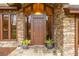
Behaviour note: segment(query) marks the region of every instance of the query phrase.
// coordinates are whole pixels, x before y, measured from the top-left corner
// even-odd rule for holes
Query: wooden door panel
[[[34,45],[41,45],[44,44],[45,42],[44,42],[45,40],[46,33],[45,32],[46,32],[46,20],[45,19],[41,19],[39,15],[39,18],[36,19],[36,18],[35,19],[31,19],[31,42],[32,42],[32,44],[34,44]],[[35,16],[36,17],[36,16]],[[38,17],[38,16],[37,17]],[[42,16],[43,17],[43,16]],[[39,19],[40,18],[40,19]]]
[[[0,41],[1,39],[1,14],[0,16]]]
[[[3,37],[2,34],[3,36],[2,27],[2,14],[0,14],[0,40],[4,39],[3,38]]]

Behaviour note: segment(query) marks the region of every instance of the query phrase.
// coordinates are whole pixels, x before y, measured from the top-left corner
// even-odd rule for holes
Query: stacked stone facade
[[[57,55],[59,53],[61,53],[61,55],[65,55],[68,56],[66,55],[70,56],[68,55],[74,56],[75,52],[75,47],[74,49],[75,41],[75,22],[74,15],[65,15],[63,8],[63,5],[61,4],[55,4],[57,5],[53,5],[55,6],[54,9],[54,40],[56,40],[56,46],[58,53],[57,51]],[[22,13],[18,13],[17,16],[17,37],[19,44],[21,44],[21,40],[23,40],[25,36],[24,34],[25,24],[24,26],[25,22],[25,17],[23,13],[21,12]]]
[[[63,55],[63,49],[62,51],[63,47],[63,21],[64,15],[63,4],[54,4],[54,39],[56,43],[56,47],[57,51],[58,51],[62,54],[60,55]]]
[[[57,49],[60,49],[56,51],[60,51],[58,52],[62,54],[60,55],[69,56],[69,55],[74,56],[75,54],[75,16],[73,15],[68,14],[68,15],[65,14],[63,8],[63,6],[61,4],[57,6],[55,4],[54,11],[54,38],[56,41],[56,45]],[[24,17],[23,13],[18,13],[17,16],[17,38],[20,45],[21,40],[23,40],[25,36],[24,33],[24,27],[25,29],[24,25],[25,21],[25,17]]]
[[[16,41],[0,41],[0,47],[17,47],[18,46],[18,42]]]
[[[17,19],[17,38],[19,45],[21,45],[21,41],[24,39],[25,35],[24,35],[25,23],[25,17],[23,13],[19,13],[16,15]]]
[[[74,56],[75,54],[75,16],[73,15],[65,15],[65,18],[63,20],[63,36],[64,34],[63,38],[64,36],[63,41],[63,55],[68,56]]]
[[[54,22],[52,21],[54,23],[54,32],[53,30],[54,34],[54,39],[56,43],[57,54],[59,54],[59,56],[61,52],[61,55],[68,56],[74,56],[75,54],[75,15],[71,14],[68,14],[66,15],[63,9],[63,4],[54,4],[54,15],[53,13],[54,18]],[[12,44],[12,45],[14,45],[18,45],[16,46],[21,45],[21,39],[22,41],[25,37],[25,14],[24,16],[23,12],[20,12],[16,14],[17,20],[17,37],[18,43],[16,42],[17,43],[12,42]],[[8,44],[8,42],[7,40],[6,42],[2,43],[4,42],[0,42],[0,46],[6,46],[4,44],[7,44],[8,47],[10,45],[11,45],[10,43],[9,45]],[[53,29],[53,26],[51,26],[52,27]],[[78,51],[79,53],[79,48]]]
[[[56,4],[54,5],[54,40],[56,40],[56,48],[57,48],[57,51],[59,51],[61,53],[61,55],[68,56],[70,55],[70,56],[74,56],[75,55],[75,15],[72,14],[68,14],[66,15],[63,8],[63,4]],[[58,52],[57,52],[58,53]]]

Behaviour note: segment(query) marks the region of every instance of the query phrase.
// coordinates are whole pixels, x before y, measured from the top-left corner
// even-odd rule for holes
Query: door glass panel
[[[2,24],[3,28],[3,39],[8,39],[8,25],[9,15],[3,15],[3,26]]]
[[[11,15],[11,35],[12,39],[16,39],[16,15]]]

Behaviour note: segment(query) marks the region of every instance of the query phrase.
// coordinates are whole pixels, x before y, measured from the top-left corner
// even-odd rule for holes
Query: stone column
[[[20,46],[21,44],[21,39],[22,41],[25,37],[24,33],[25,29],[24,31],[25,27],[25,17],[23,13],[24,12],[19,12],[19,14],[18,12],[16,16],[17,18],[17,39],[19,43]]]
[[[63,55],[68,56],[74,56],[75,54],[75,48],[74,50],[75,46],[74,48],[75,44],[75,17],[72,13],[72,15],[67,14],[69,15],[65,15],[65,17],[63,21],[63,27],[64,25],[63,32],[64,37],[63,42]]]
[[[58,4],[54,4],[54,39],[56,44],[56,48],[57,54],[60,53],[61,53],[62,56],[63,54],[63,23],[64,13],[63,8],[63,4],[57,3]]]

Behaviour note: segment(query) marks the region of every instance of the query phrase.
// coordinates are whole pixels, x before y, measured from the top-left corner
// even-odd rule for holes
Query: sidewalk
[[[55,56],[53,52],[54,52],[54,49],[47,49],[46,47],[42,46],[41,47],[37,46],[30,46],[29,49],[23,49],[20,47],[18,47],[10,54],[7,56]]]

